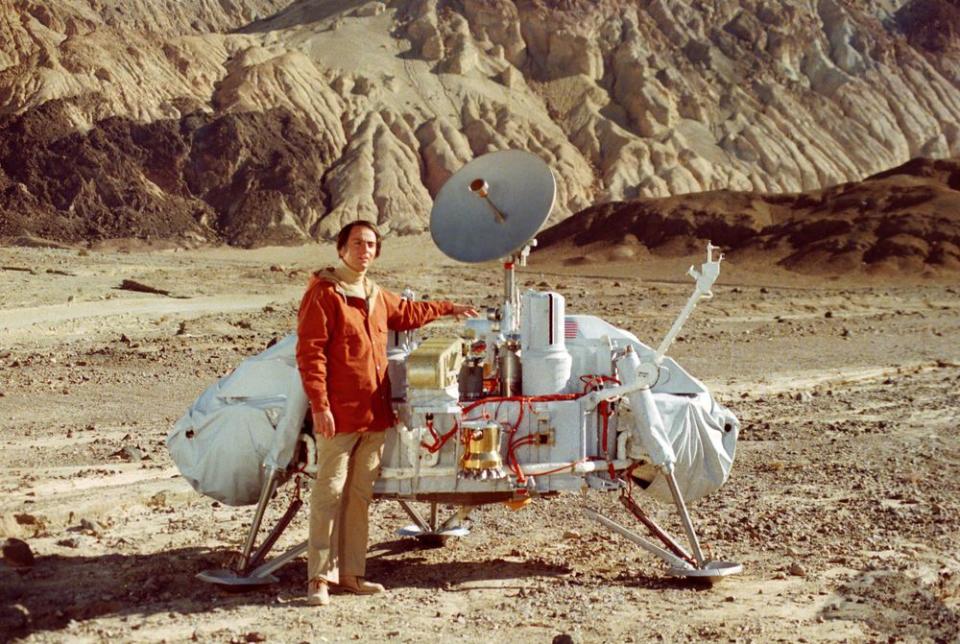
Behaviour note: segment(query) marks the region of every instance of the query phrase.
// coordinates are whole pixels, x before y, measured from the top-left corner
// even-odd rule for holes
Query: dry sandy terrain
[[[279,572],[280,584],[261,591],[231,595],[193,579],[198,571],[224,565],[240,544],[253,508],[228,508],[198,495],[179,477],[162,443],[170,427],[205,386],[276,336],[290,332],[309,270],[333,259],[331,246],[255,250],[138,251],[116,247],[98,250],[0,249],[0,536],[25,539],[37,559],[28,569],[0,562],[0,640],[46,641],[339,641],[343,640],[546,641],[566,632],[575,641],[955,641],[960,635],[960,292],[950,285],[806,280],[778,271],[726,264],[715,298],[700,307],[672,353],[743,420],[734,475],[724,489],[692,508],[703,538],[715,557],[743,562],[744,573],[708,589],[670,580],[653,557],[582,517],[581,500],[575,494],[532,504],[519,512],[493,505],[478,512],[471,536],[441,549],[423,549],[394,535],[407,521],[395,502],[379,502],[373,512],[369,575],[389,587],[386,598],[335,597],[331,607],[313,608],[302,603],[306,560],[298,559]],[[596,312],[654,345],[688,296],[687,258],[570,267],[556,252],[523,270],[521,285],[553,288],[568,296],[568,312]],[[427,237],[389,240],[376,274],[384,286],[493,305],[502,289],[497,268],[460,265],[441,257]],[[587,501],[626,521],[615,496],[591,492]],[[184,299],[117,289],[122,279],[138,280]],[[304,515],[289,528],[282,546],[305,539]],[[645,501],[652,516],[675,528],[671,509]],[[291,482],[279,494],[294,494]]]

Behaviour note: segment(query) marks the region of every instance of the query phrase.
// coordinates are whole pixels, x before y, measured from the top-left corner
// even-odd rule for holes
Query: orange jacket
[[[453,312],[453,303],[444,301],[428,302],[410,302],[389,291],[374,286],[369,300],[347,296],[331,272],[317,272],[314,276],[301,302],[298,317],[298,338],[296,357],[304,388],[314,413],[330,408],[334,417],[336,433],[343,433],[384,430],[396,422],[391,403],[391,389],[387,373],[387,329],[400,331],[414,329]]]

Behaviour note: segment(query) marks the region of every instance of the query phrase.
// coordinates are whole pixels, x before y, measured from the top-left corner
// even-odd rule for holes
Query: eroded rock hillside
[[[313,0],[62,0],[14,0],[0,5],[0,237],[29,233],[65,240],[128,236],[227,241],[236,244],[292,243],[329,236],[346,220],[361,216],[377,220],[391,233],[416,232],[426,227],[433,196],[451,173],[479,153],[510,147],[529,149],[550,163],[559,181],[554,222],[598,202],[721,190],[775,192],[811,191],[868,176],[916,157],[941,158],[960,155],[960,12],[954,0],[684,1],[493,0],[482,2],[423,0],[380,2]]]

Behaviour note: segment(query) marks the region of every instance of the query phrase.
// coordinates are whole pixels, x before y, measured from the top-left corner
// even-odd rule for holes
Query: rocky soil
[[[581,505],[589,504],[627,521],[614,495],[596,493],[536,502],[519,511],[489,505],[476,514],[472,534],[443,548],[425,549],[394,534],[408,520],[392,501],[374,504],[369,573],[390,591],[383,599],[337,595],[329,608],[308,607],[302,601],[306,561],[299,558],[280,571],[278,585],[250,593],[228,594],[195,580],[197,571],[225,565],[241,543],[253,509],[226,507],[196,494],[179,477],[162,444],[172,423],[205,386],[291,327],[308,271],[334,258],[330,246],[241,251],[229,249],[151,251],[123,244],[90,249],[0,248],[0,432],[0,537],[22,539],[34,555],[31,565],[11,549],[0,564],[0,638],[21,641],[416,641],[550,640],[565,633],[573,641],[954,641],[960,634],[960,397],[960,291],[950,283],[855,274],[813,281],[779,267],[728,261],[713,299],[700,307],[671,353],[741,417],[743,428],[732,478],[722,490],[692,508],[703,539],[714,556],[744,563],[744,572],[709,589],[669,579],[652,557],[583,517]],[[563,292],[570,312],[593,312],[655,344],[690,293],[684,269],[700,256],[650,254],[623,261],[570,264],[547,249],[522,270],[521,285]],[[424,237],[389,240],[376,275],[387,286],[479,303],[495,303],[501,289],[497,266],[465,266],[442,258]],[[677,528],[669,509],[637,497],[656,519]],[[305,519],[296,518],[281,545],[305,539]],[[166,291],[168,296],[118,288],[124,279]],[[289,483],[278,493],[281,501],[291,498],[297,486]]]
[[[819,190],[879,172],[917,157],[940,158],[960,155],[960,12],[951,0],[823,0],[816,2],[657,0],[653,2],[522,0],[459,2],[451,0],[341,1],[236,0],[181,3],[159,0],[126,2],[17,0],[0,5],[0,235],[38,234],[61,240],[125,237],[218,240],[249,246],[327,238],[358,215],[377,220],[390,232],[425,231],[433,197],[449,174],[480,153],[505,148],[529,149],[551,164],[560,185],[554,222],[597,203],[716,190],[788,192]]]

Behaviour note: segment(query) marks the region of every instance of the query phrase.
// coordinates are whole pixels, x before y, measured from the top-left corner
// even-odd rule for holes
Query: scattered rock
[[[13,538],[9,538],[4,541],[2,548],[3,559],[9,566],[15,569],[25,569],[33,566],[35,560],[34,555],[28,544],[20,539]]]
[[[96,537],[102,537],[102,531],[99,524],[83,516],[79,521],[78,525],[67,528],[68,531],[81,533]]]
[[[789,574],[793,576],[806,577],[806,571],[802,565],[797,562],[792,562],[788,570]]]
[[[133,462],[139,462],[145,459],[143,452],[139,447],[127,445],[116,451],[111,454],[112,457],[117,457],[123,460]]]
[[[170,291],[153,287],[134,280],[124,279],[116,289],[153,294],[157,294],[166,296],[170,296]]]

